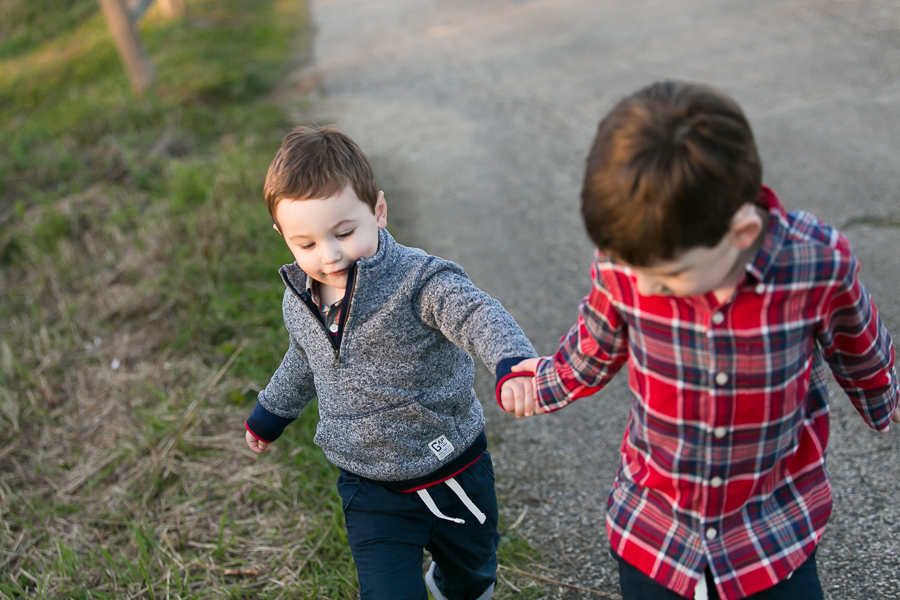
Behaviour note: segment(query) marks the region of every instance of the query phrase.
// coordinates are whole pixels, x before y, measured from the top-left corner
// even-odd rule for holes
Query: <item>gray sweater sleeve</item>
[[[303,349],[294,341],[292,336],[289,348],[266,388],[259,393],[258,400],[260,406],[276,416],[289,419],[296,419],[304,408],[309,404],[316,395],[313,375]]]
[[[302,349],[292,338],[290,346],[279,367],[264,390],[259,393],[257,405],[245,423],[246,428],[257,438],[270,443],[280,437],[286,426],[295,420],[316,394],[312,373]]]
[[[428,274],[420,286],[419,305],[421,318],[424,323],[439,330],[453,343],[470,353],[477,355],[496,377],[498,364],[505,359],[515,357],[537,357],[535,350],[511,315],[504,309],[500,302],[494,299],[474,285],[462,269],[458,267],[456,269],[444,268]]]

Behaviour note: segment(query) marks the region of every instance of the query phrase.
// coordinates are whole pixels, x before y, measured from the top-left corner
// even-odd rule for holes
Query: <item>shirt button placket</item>
[[[712,369],[716,369],[716,350],[715,339],[717,326],[721,326],[725,322],[726,318],[722,311],[715,311],[710,318],[711,323],[706,332],[709,343],[709,351],[710,365]],[[727,384],[729,379],[725,372],[715,372],[713,379],[715,384],[709,393],[714,400],[716,396],[715,386],[723,386]],[[717,475],[708,480],[708,485],[714,489],[721,487],[723,480]],[[707,541],[712,542],[718,533],[714,527],[708,527],[704,534]],[[704,509],[704,513],[711,509],[715,511],[716,502],[712,495],[707,495],[707,501],[711,503]],[[712,433],[716,438],[721,439],[725,434],[725,428],[716,426]],[[710,471],[716,469],[716,465],[709,464]],[[715,420],[715,409],[711,417]],[[713,407],[716,402],[712,402]]]
[[[715,385],[720,387],[726,385],[729,381],[729,377],[727,373],[720,371],[715,374],[714,379]],[[724,482],[722,478],[718,476],[714,476],[709,479],[708,483],[711,488],[716,489],[720,488]],[[721,312],[715,312],[711,318],[712,325],[721,325],[725,320],[725,315]],[[713,429],[712,434],[717,439],[723,439],[728,432],[725,427],[719,426]],[[705,537],[707,541],[712,542],[716,537],[718,533],[714,527],[708,527],[705,532]]]

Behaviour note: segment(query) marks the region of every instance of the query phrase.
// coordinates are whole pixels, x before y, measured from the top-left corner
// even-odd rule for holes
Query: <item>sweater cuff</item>
[[[524,372],[511,372],[512,367],[524,360],[535,357],[512,357],[501,360],[498,364],[496,371],[497,380],[495,388],[495,394],[498,404],[503,408],[501,397],[501,388],[504,382],[515,377],[533,377],[535,373],[526,371]]]
[[[263,442],[270,443],[274,441],[281,436],[287,425],[291,423],[294,419],[280,417],[268,411],[258,402],[252,413],[245,423],[246,429],[255,437]]]

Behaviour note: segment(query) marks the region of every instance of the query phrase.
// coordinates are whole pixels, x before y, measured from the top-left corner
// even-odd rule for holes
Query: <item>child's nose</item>
[[[339,261],[341,257],[339,249],[337,246],[329,244],[322,244],[320,247],[320,261],[324,264],[331,264]]]

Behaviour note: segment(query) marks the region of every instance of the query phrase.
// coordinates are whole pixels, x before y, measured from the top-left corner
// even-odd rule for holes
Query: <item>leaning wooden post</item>
[[[119,0],[98,0],[112,37],[129,78],[132,88],[136,95],[141,96],[152,86],[155,78],[153,66],[135,29],[128,11]]]

